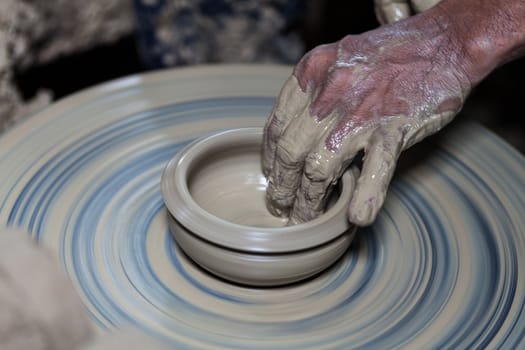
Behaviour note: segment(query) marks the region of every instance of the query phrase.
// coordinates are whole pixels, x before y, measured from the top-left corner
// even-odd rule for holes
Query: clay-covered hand
[[[303,222],[313,219],[323,211],[327,194],[332,186],[360,151],[364,151],[363,165],[353,195],[349,209],[349,221],[359,225],[368,225],[374,220],[383,203],[400,152],[440,129],[457,114],[471,88],[471,83],[462,68],[463,58],[451,33],[444,30],[439,22],[428,18],[421,21],[413,17],[408,20],[385,26],[360,35],[348,36],[336,43],[320,46],[307,53],[296,66],[292,75],[283,87],[265,127],[263,146],[263,170],[269,181],[267,194],[270,210],[281,216],[289,215],[293,222]]]
[[[440,2],[440,0],[374,0],[376,17],[381,24],[392,23],[408,17],[413,13],[417,13],[425,11]]]

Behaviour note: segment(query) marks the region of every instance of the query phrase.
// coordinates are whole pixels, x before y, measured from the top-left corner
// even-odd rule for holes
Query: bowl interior
[[[259,146],[256,142],[232,147],[225,146],[202,155],[189,170],[188,177],[188,188],[192,197],[198,205],[211,214],[227,221],[242,225],[260,227],[281,227],[287,225],[287,220],[272,215],[266,208],[265,195],[267,180],[261,171]]]
[[[212,215],[236,224],[255,227],[282,227],[288,225],[288,219],[274,216],[268,210],[265,196],[267,185],[266,177],[262,173],[261,167],[260,140],[254,139],[238,143],[221,145],[199,155],[188,170],[187,186],[194,201],[202,208]],[[337,187],[328,201],[330,207],[337,199],[340,191]]]

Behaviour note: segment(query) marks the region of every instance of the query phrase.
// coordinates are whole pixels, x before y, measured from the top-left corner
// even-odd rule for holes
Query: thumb
[[[375,11],[378,21],[382,24],[392,23],[410,16],[410,7],[406,0],[375,0]]]

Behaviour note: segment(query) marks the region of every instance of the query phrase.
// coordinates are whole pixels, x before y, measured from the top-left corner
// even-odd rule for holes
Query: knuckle
[[[299,77],[306,76],[314,76],[316,71],[317,72],[325,66],[327,62],[332,62],[335,58],[334,44],[324,44],[316,47],[311,50],[304,55],[296,66],[294,70],[294,75]]]
[[[321,153],[317,152],[312,152],[306,157],[305,162],[304,173],[307,178],[312,181],[319,182],[332,182],[334,175],[334,170],[333,161],[328,157]]]
[[[270,183],[267,189],[267,199],[275,206],[280,208],[284,208],[292,205],[293,201],[295,197],[291,188],[287,186],[278,186],[274,183]]]
[[[284,135],[279,141],[277,147],[277,157],[281,164],[285,165],[292,167],[298,167],[302,165],[304,161],[305,155],[305,151],[298,146],[294,141]]]

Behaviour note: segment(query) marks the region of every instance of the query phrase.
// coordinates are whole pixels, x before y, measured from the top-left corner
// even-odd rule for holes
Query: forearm
[[[430,11],[444,20],[443,27],[454,35],[464,54],[465,58],[463,67],[472,84],[476,85],[495,69],[504,64],[525,54],[525,1],[521,0],[444,0]]]

